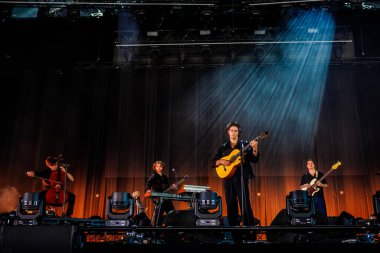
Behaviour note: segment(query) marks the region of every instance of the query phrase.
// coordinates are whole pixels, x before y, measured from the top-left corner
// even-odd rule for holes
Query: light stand
[[[244,169],[243,165],[244,161],[244,144],[242,140],[239,141],[241,142],[240,149],[240,153],[241,159],[240,164],[241,176],[240,174],[241,188],[241,216],[243,227],[245,224],[244,220],[245,214],[245,200],[246,196],[244,188],[245,188],[244,177],[243,172],[244,174]]]
[[[315,211],[314,202],[312,197],[308,195],[307,191],[300,190],[296,190],[291,192],[286,197],[286,207],[287,213],[291,218],[291,225],[315,225],[316,222],[315,217]]]
[[[129,219],[133,216],[134,212],[134,206],[133,199],[128,192],[113,192],[112,195],[108,197],[107,202],[107,208],[106,212],[108,219],[106,222],[106,226],[110,226],[125,227],[130,225]],[[119,211],[115,213],[114,209]]]
[[[195,212],[195,216],[199,219],[196,220],[196,226],[220,226],[220,218],[222,215],[222,201],[220,196],[217,196],[217,193],[212,191],[205,191],[203,192],[197,193],[197,198],[196,196],[194,208]],[[218,210],[214,212],[209,211],[215,209],[218,208]]]
[[[66,213],[65,210],[66,198],[67,186],[67,182],[68,168],[70,165],[66,163],[61,163],[59,160],[58,162],[58,169],[60,169],[61,165],[64,168],[65,172],[64,182],[63,189],[63,194],[62,211],[62,217],[64,217]]]
[[[16,214],[16,215],[20,220],[15,220],[15,225],[37,225],[37,219],[43,212],[43,200],[39,200],[39,193],[37,192],[25,192],[22,197],[18,203]]]

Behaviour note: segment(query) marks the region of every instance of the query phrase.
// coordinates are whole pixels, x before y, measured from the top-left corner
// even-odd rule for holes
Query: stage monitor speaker
[[[344,211],[343,210],[337,220],[336,225],[356,225],[356,221],[354,216]]]
[[[269,230],[266,232],[267,240],[268,242],[289,243],[291,243],[295,241],[296,234],[292,232],[285,232],[273,230]],[[277,226],[290,226],[291,224],[291,218],[288,214],[286,209],[282,209],[275,217],[272,221],[270,225],[270,227],[274,228]]]
[[[216,244],[222,241],[224,237],[223,235],[223,231],[209,231],[195,230],[191,231],[185,230],[184,231],[178,230],[171,231],[166,231],[164,237],[167,244],[176,244],[179,242],[198,243],[202,244],[205,243]],[[194,209],[187,210],[178,210],[171,212],[166,216],[165,223],[166,227],[186,227],[184,228],[192,227],[196,227],[196,222],[197,218],[195,215]]]
[[[196,221],[197,217],[195,215],[194,209],[191,209],[187,210],[178,210],[170,212],[166,217],[165,222],[166,226],[170,226],[177,227],[175,226],[186,227],[195,227],[196,225]]]
[[[20,253],[31,252],[43,252],[66,253],[71,253],[73,248],[73,240],[74,226],[2,226],[1,251],[4,252]]]
[[[347,229],[343,230],[336,230],[328,231],[329,238],[334,238],[338,241],[349,240],[356,240],[356,231],[350,229]],[[336,225],[345,226],[351,226],[356,225],[356,220],[354,216],[344,211],[336,218]]]
[[[287,210],[286,209],[282,209],[276,216],[272,221],[270,225],[270,226],[274,226],[289,225],[291,224],[290,216],[287,214]]]

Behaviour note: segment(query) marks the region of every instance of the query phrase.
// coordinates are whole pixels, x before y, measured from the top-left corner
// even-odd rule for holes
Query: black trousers
[[[155,218],[155,226],[162,226],[164,211],[166,215],[170,212],[175,210],[174,206],[171,200],[165,199],[167,200],[163,200],[162,203],[157,203],[155,209],[155,215],[154,220]]]
[[[239,209],[238,202],[242,208],[243,199],[242,201],[241,182],[240,173],[236,173],[232,178],[226,179],[224,181],[224,189],[226,198],[227,212],[228,222],[230,226],[239,226]],[[244,178],[243,182],[245,183],[243,188],[244,192],[244,209],[243,226],[251,226],[255,225],[254,222],[254,216],[251,207],[249,190],[248,183],[248,178]]]

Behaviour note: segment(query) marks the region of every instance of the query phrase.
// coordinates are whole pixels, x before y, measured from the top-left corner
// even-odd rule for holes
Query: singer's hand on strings
[[[229,160],[219,159],[221,160],[218,160],[219,165],[229,166],[231,163]]]
[[[250,142],[250,146],[254,149],[252,150],[258,150],[258,142],[253,140],[253,141]]]

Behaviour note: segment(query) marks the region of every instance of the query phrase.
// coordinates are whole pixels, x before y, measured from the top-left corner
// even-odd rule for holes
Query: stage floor
[[[319,252],[337,250],[341,250],[345,252],[380,252],[380,228],[379,224],[364,226],[353,225],[345,226],[330,225],[326,226],[315,225],[309,226],[304,225],[235,227],[224,227],[220,226],[210,227],[182,227],[178,226],[164,227],[153,227],[121,226],[122,222],[116,226],[106,225],[105,220],[64,218],[49,218],[36,225],[18,225],[10,224],[1,226],[1,252],[34,252],[39,251],[70,252],[160,252],[188,252],[194,253],[207,251],[211,253],[230,252],[264,252],[282,250],[297,250],[311,252]]]

